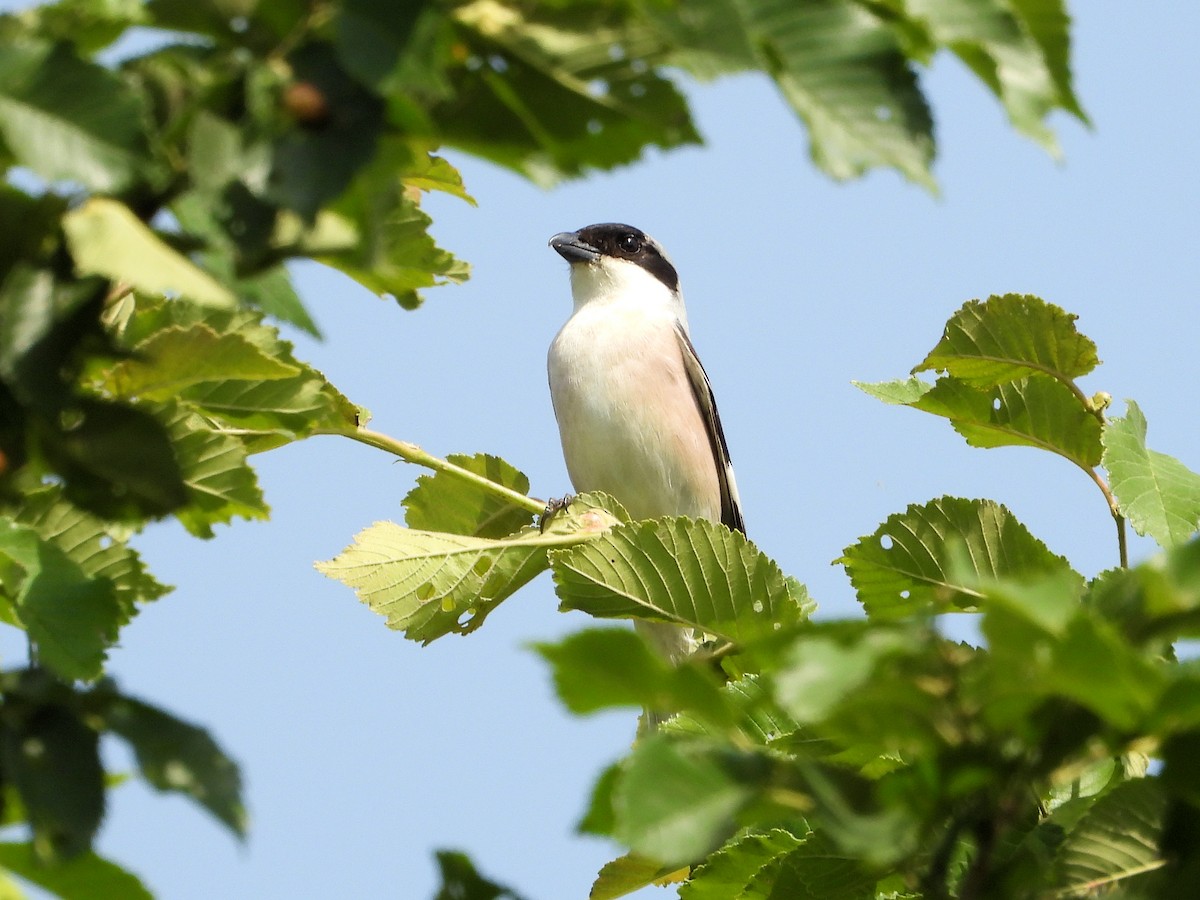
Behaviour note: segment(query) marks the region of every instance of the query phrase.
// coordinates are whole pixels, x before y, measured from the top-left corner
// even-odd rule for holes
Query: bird
[[[550,237],[549,245],[569,263],[573,310],[551,343],[548,355],[549,386],[569,477],[575,492],[602,491],[618,499],[633,519],[680,516],[708,519],[745,534],[745,525],[730,456],[711,385],[692,343],[678,273],[661,244],[637,228],[621,223],[600,223]],[[668,623],[637,621],[635,627],[659,653],[675,664],[695,651],[700,641],[692,630]]]

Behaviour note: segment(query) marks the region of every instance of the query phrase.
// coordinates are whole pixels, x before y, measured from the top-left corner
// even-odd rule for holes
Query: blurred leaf
[[[462,852],[446,850],[437,850],[435,854],[441,877],[441,886],[433,900],[521,900],[521,897],[509,888],[491,881],[480,874],[468,856]]]
[[[90,576],[60,548],[41,539],[32,528],[0,518],[0,572],[3,576],[3,587],[31,641],[37,643],[39,660],[65,680],[94,679],[100,675],[106,651],[116,641],[118,625],[128,616],[122,610],[111,582]]]
[[[153,900],[153,896],[135,875],[90,851],[86,851],[70,859],[49,866],[35,853],[33,843],[0,843],[0,866],[12,873],[64,900]]]
[[[299,368],[269,356],[237,333],[218,334],[206,325],[198,323],[187,328],[177,326],[159,329],[134,347],[131,358],[120,361],[105,370],[103,380],[96,386],[115,396],[167,401],[177,396],[184,389],[198,383],[233,380],[269,380],[298,375]]]
[[[624,706],[644,707],[657,712],[674,712],[684,708],[692,715],[723,722],[729,719],[718,684],[705,662],[682,662],[677,666],[670,665],[637,633],[624,629],[588,629],[569,636],[557,644],[539,643],[533,647],[552,667],[556,690],[561,700],[573,713],[584,714],[606,708]]]
[[[144,411],[129,406],[85,398],[78,401],[65,413],[66,427],[55,443],[45,447],[45,452],[65,479],[67,499],[98,516],[116,521],[165,515],[185,503],[187,496],[173,446],[162,423]]]
[[[998,0],[924,0],[904,4],[904,10],[922,23],[936,42],[949,48],[966,63],[1003,104],[1014,127],[1041,144],[1057,157],[1058,145],[1045,121],[1049,113],[1060,108],[1087,122],[1073,92],[1068,64],[1069,50],[1068,19],[1061,0],[1031,0],[1009,3]]]
[[[665,867],[653,860],[643,858],[633,854],[628,854],[607,863],[601,868],[588,896],[588,900],[615,900],[641,888],[653,885],[661,886],[681,880],[680,876],[685,875],[686,869],[672,871],[672,867]]]
[[[464,63],[451,70],[453,97],[432,107],[431,114],[445,142],[518,172],[543,186],[596,169],[606,170],[635,161],[650,146],[669,148],[700,142],[683,97],[654,67],[663,60],[658,39],[633,19],[629,6],[590,1],[564,6],[545,4],[517,8],[491,0],[477,0],[455,8],[456,52]]]
[[[368,0],[344,0],[335,28],[335,43],[341,64],[360,81],[386,98],[406,93],[427,100],[445,95],[449,89],[444,70],[449,60],[448,37],[448,21],[443,10],[434,6],[411,4],[390,7]]]
[[[550,554],[556,588],[563,610],[576,609],[601,618],[640,618],[694,627],[725,640],[737,642],[766,636],[778,629],[804,621],[813,608],[804,586],[794,579],[784,575],[775,562],[764,555],[742,535],[713,522],[675,517],[620,525],[596,540]]]
[[[533,524],[533,514],[483,488],[447,472],[438,472],[431,475],[418,476],[416,486],[401,501],[406,510],[405,521],[410,528],[487,538],[501,538]],[[447,461],[523,494],[529,492],[529,480],[524,474],[500,458],[480,452],[472,456],[454,454],[447,456]]]
[[[800,4],[777,0],[707,0],[655,13],[656,22],[680,53],[670,58],[704,74],[735,69],[762,70],[774,79],[787,101],[808,126],[812,161],[833,178],[848,179],[880,166],[893,167],[916,183],[933,187],[929,168],[934,152],[931,116],[914,74],[890,27],[865,5],[844,0],[813,0]]]
[[[698,740],[684,741],[653,733],[640,741],[624,763],[613,792],[614,836],[639,854],[671,866],[686,864],[712,851],[735,830],[735,815],[752,799],[766,772],[760,760],[740,755],[720,745]]]
[[[22,17],[41,35],[55,40],[68,41],[87,54],[92,54],[110,45],[123,35],[128,28],[149,23],[144,3],[139,0],[59,0],[26,10]]]
[[[0,134],[18,162],[49,181],[76,181],[98,192],[118,192],[140,178],[153,181],[156,177],[148,159],[143,124],[143,112],[137,98],[112,71],[79,58],[69,44],[29,43],[7,43],[0,48]]]
[[[66,208],[66,200],[50,192],[35,197],[4,183],[0,187],[0,282],[4,281],[18,264],[46,263],[56,243],[53,236],[58,229],[60,217]],[[15,332],[20,330],[9,323],[4,330]]]
[[[1122,513],[1138,533],[1152,537],[1160,546],[1171,547],[1181,544],[1195,534],[1200,520],[1200,476],[1172,457],[1146,448],[1145,440],[1147,426],[1146,419],[1135,402],[1127,400],[1126,416],[1109,420],[1103,432],[1104,454],[1102,463],[1108,473]]]
[[[416,308],[422,301],[420,289],[450,282],[463,282],[469,275],[469,266],[438,246],[428,232],[432,220],[421,209],[404,182],[405,168],[413,164],[413,154],[402,141],[382,141],[379,150],[371,164],[359,170],[352,184],[330,208],[355,236],[354,242],[346,247],[326,252],[315,247],[314,254],[318,260],[339,270],[377,294],[390,295],[406,309]]]
[[[1095,802],[1088,813],[1068,832],[1057,856],[1058,881],[1064,893],[1079,894],[1095,885],[1118,883],[1137,889],[1137,877],[1160,867],[1163,863],[1158,848],[1166,801],[1157,779],[1147,778],[1134,780],[1118,786]]]
[[[361,168],[371,161],[382,129],[384,108],[382,101],[351,78],[342,67],[332,46],[324,43],[308,43],[299,48],[287,58],[293,74],[292,86],[303,85],[318,101],[325,113],[311,121],[298,120],[279,140],[275,148],[270,197],[311,222],[321,208],[345,191]]]
[[[845,549],[839,561],[846,569],[858,597],[870,616],[900,617],[921,611],[942,612],[950,602],[969,609],[979,592],[961,580],[969,572],[980,578],[1019,577],[1070,571],[1068,560],[1052,553],[1002,506],[991,501],[943,497],[921,506],[911,504],[905,512],[890,516],[875,532]],[[960,570],[951,568],[960,547],[963,551]]]
[[[234,306],[236,299],[228,289],[166,244],[122,203],[108,198],[92,197],[63,217],[63,227],[79,274],[95,274],[126,283],[145,293],[177,292],[198,303],[220,307]]]
[[[939,378],[932,387],[916,379],[872,385],[858,384],[861,389],[886,402],[905,405],[949,419],[956,431],[974,447],[1030,446],[1056,453],[1087,470],[1099,464],[1102,450],[1100,439],[1100,419],[1081,402],[1079,397],[1061,382],[1044,375],[1031,376],[989,388],[979,388],[952,376]]]
[[[1007,294],[992,296],[986,301],[969,300],[947,323],[942,340],[913,371],[942,370],[976,387],[985,388],[998,386],[1039,372],[1066,383],[1090,372],[1099,364],[1094,343],[1076,330],[1075,323],[1077,317],[1032,295]]]
[[[136,604],[156,599],[170,590],[147,572],[137,552],[126,543],[128,536],[126,530],[100,519],[65,501],[61,486],[47,485],[23,493],[21,507],[16,516],[16,522],[32,527],[41,538],[62,550],[87,577],[109,583],[121,608],[123,622],[132,617]]]
[[[280,265],[237,280],[234,289],[240,298],[255,305],[268,315],[293,325],[312,336],[319,339],[322,335],[316,323],[307,311],[293,285],[290,273],[284,266]]]
[[[242,787],[239,769],[204,729],[183,721],[160,709],[128,697],[116,696],[103,712],[105,727],[128,741],[136,755],[139,768],[144,778],[159,791],[179,792],[189,797],[206,809],[240,838],[245,837],[247,821],[242,799]]]
[[[6,696],[4,725],[0,729],[0,758],[6,778],[16,785],[33,830],[32,852],[35,858],[44,864],[77,857],[89,849],[104,812],[104,774],[100,763],[98,734],[68,708],[53,704],[27,706]]]
[[[734,897],[744,900],[768,900],[780,896],[772,891],[783,860],[806,842],[788,831],[777,828],[765,833],[748,833],[739,836],[705,859],[679,891],[679,900],[727,900]]]

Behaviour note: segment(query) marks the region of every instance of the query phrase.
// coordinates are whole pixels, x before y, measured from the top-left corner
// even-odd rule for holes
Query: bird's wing
[[[702,414],[717,470],[721,504],[721,522],[731,529],[745,533],[745,526],[727,444],[717,409],[715,398],[708,378],[688,336],[678,322],[675,329],[685,367],[695,399]]]

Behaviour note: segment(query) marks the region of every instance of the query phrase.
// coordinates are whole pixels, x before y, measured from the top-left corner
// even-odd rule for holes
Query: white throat
[[[637,309],[646,314],[668,314],[687,329],[686,314],[681,294],[671,290],[659,280],[640,266],[627,261],[610,257],[604,257],[593,262],[572,264],[570,274],[575,315],[587,307],[619,306]]]

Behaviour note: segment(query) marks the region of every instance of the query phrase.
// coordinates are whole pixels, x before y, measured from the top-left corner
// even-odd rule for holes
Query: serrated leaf
[[[22,507],[16,515],[16,522],[32,527],[42,539],[59,547],[88,577],[106,580],[112,587],[126,621],[134,614],[135,604],[156,599],[170,590],[147,572],[138,553],[126,543],[128,536],[126,530],[91,515],[66,501],[59,486],[48,485],[22,494]]]
[[[874,383],[851,381],[854,385],[867,394],[886,403],[897,405],[913,405],[924,395],[933,389],[933,385],[914,376],[908,378]]]
[[[128,284],[141,291],[152,294],[176,292],[200,304],[231,308],[237,301],[233,294],[211,276],[165,243],[122,202],[103,197],[92,197],[63,216],[63,226],[77,271],[81,275],[99,275]]]
[[[1200,476],[1173,457],[1148,449],[1145,443],[1147,425],[1145,417],[1135,402],[1127,400],[1126,416],[1109,420],[1103,432],[1104,453],[1102,464],[1109,474],[1112,492],[1117,496],[1121,511],[1139,534],[1151,536],[1160,546],[1168,548],[1181,544],[1195,534],[1200,520]]]
[[[99,735],[79,718],[75,711],[56,704],[21,706],[19,701],[5,701],[5,724],[0,729],[0,758],[6,776],[17,788],[33,831],[32,849],[35,857],[44,864],[76,857],[88,850],[104,813],[104,775],[99,756]]]
[[[971,300],[964,304],[947,323],[942,339],[913,372],[942,370],[977,387],[995,387],[1039,372],[1067,383],[1092,371],[1099,363],[1094,343],[1075,329],[1076,316],[1033,295],[1006,294],[990,296],[986,301]]]
[[[1099,798],[1067,834],[1057,854],[1057,880],[1064,892],[1080,893],[1104,885],[1122,883],[1160,867],[1164,863],[1158,848],[1166,806],[1166,799],[1156,779],[1145,778],[1126,782]]]
[[[0,50],[0,134],[18,162],[50,181],[74,181],[100,192],[117,192],[145,174],[149,165],[141,104],[113,72],[80,58],[68,43],[6,42]]]
[[[802,584],[784,573],[741,534],[708,521],[676,517],[621,525],[597,540],[550,555],[562,610],[577,609],[598,617],[648,619],[692,627],[737,643],[766,636],[778,629],[804,621],[813,607]]]
[[[735,897],[741,900],[770,900],[778,895],[772,893],[773,876],[777,876],[780,865],[789,854],[804,844],[805,840],[783,829],[776,828],[766,833],[750,833],[739,836],[705,859],[679,891],[679,900],[727,900]]]
[[[3,587],[19,620],[37,646],[40,661],[66,681],[97,678],[101,673],[106,651],[116,640],[119,624],[126,619],[111,582],[91,577],[60,548],[42,539],[33,528],[0,519],[0,571]]]
[[[498,604],[547,567],[547,550],[586,539],[559,532],[542,534],[532,527],[500,540],[407,529],[391,522],[378,522],[356,535],[355,543],[330,561],[315,564],[318,571],[353,588],[367,606],[387,618],[388,627],[404,631],[406,637],[426,643],[449,633],[465,634],[475,630]],[[581,516],[581,534],[597,534],[617,521],[610,515],[585,510]],[[569,516],[556,517],[556,527],[566,530]]]
[[[790,900],[855,900],[875,896],[875,886],[879,876],[878,870],[864,862],[860,855],[850,850],[842,850],[821,831],[809,834],[801,845],[781,859],[777,870],[765,869],[752,879],[747,897],[786,897]]]
[[[989,388],[978,388],[953,376],[940,378],[934,386],[906,405],[949,419],[955,430],[971,445],[977,447],[1028,446],[1053,452],[1089,471],[1100,462],[1102,449],[1100,439],[1101,426],[1099,418],[1085,406],[1077,394],[1056,379],[1042,375],[1031,376]]]
[[[845,567],[859,599],[871,616],[902,617],[919,611],[942,612],[949,601],[968,608],[980,594],[962,579],[967,570],[978,578],[1015,578],[1070,570],[1068,561],[1046,549],[1005,507],[990,501],[943,497],[920,506],[911,504],[905,512],[892,515],[875,532],[847,548],[837,561]],[[956,547],[964,549],[964,567],[956,573],[953,569]]]
[[[414,154],[413,160],[403,171],[401,178],[405,185],[425,191],[436,191],[449,194],[465,201],[473,206],[477,205],[475,199],[466,192],[461,175],[458,170],[443,158],[430,153]]]
[[[653,885],[663,886],[681,880],[686,874],[686,869],[674,870],[670,867],[665,867],[656,861],[640,857],[634,854],[628,854],[603,865],[588,895],[588,900],[615,900],[641,888]]]
[[[70,859],[48,867],[35,852],[32,844],[3,842],[0,846],[0,866],[28,882],[46,890],[62,900],[153,900],[153,896],[135,875],[88,850]]]
[[[202,323],[185,328],[176,326],[160,329],[134,347],[132,358],[121,361],[105,370],[96,387],[116,396],[158,400],[173,399],[184,389],[200,383],[236,380],[273,380],[298,375],[300,368],[271,357],[236,333],[220,334]]]
[[[196,537],[211,538],[214,534],[211,525],[229,523],[235,516],[247,519],[267,519],[269,513],[254,471],[248,464],[246,448],[238,438],[212,429],[207,421],[185,404],[170,403],[162,406],[160,414],[169,431],[187,492],[187,502],[175,511],[176,518]]]
[[[116,696],[104,710],[103,715],[106,728],[124,738],[134,750],[141,775],[157,790],[182,793],[201,805],[240,838],[245,837],[247,822],[242,796],[241,777],[237,766],[204,729],[183,721],[160,709],[129,697]]]
[[[662,861],[666,867],[686,864],[712,851],[733,832],[736,814],[752,799],[767,769],[752,757],[740,755],[721,745],[698,740],[684,741],[654,734],[640,741],[624,763],[613,792],[614,836],[641,855]]]
[[[502,538],[534,523],[532,513],[479,486],[447,472],[442,471],[418,477],[416,485],[401,502],[406,509],[405,522],[414,529],[490,538]],[[447,456],[447,461],[523,494],[529,492],[529,481],[526,475],[498,457],[480,453],[472,456],[454,454]]]

